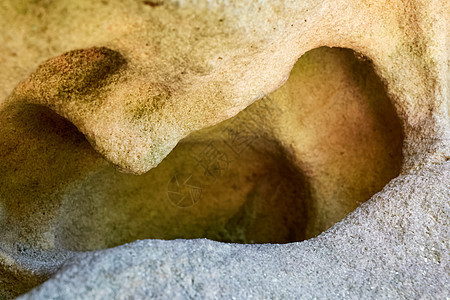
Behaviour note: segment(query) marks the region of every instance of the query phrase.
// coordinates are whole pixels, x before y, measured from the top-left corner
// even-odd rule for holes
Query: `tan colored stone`
[[[0,121],[0,244],[1,279],[9,285],[14,276],[24,279],[11,288],[2,287],[4,297],[11,297],[25,291],[52,274],[70,252],[101,249],[145,238],[206,238],[243,243],[284,243],[314,237],[343,218],[399,174],[406,176],[446,162],[449,156],[448,91],[448,34],[449,4],[444,1],[237,1],[189,3],[182,1],[66,1],[3,1],[0,5],[0,27],[5,28],[0,35]],[[243,151],[230,148],[234,138],[249,144]],[[215,162],[203,168],[208,155],[216,155]],[[44,253],[56,253],[63,258],[53,261]],[[187,179],[191,180],[181,191],[176,188]],[[321,46],[349,48],[355,51],[324,47],[305,53]],[[389,216],[404,213],[392,208]],[[367,224],[384,220],[371,218]],[[373,200],[368,207],[380,204]],[[326,248],[326,237],[320,249]]]

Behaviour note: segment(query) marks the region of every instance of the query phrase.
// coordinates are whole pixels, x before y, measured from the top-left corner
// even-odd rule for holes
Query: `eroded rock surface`
[[[65,295],[76,298],[117,297],[124,300],[129,297],[144,298],[193,298],[222,299],[235,297],[239,299],[257,298],[310,299],[316,298],[333,299],[359,299],[363,298],[400,299],[422,298],[439,299],[447,297],[449,280],[448,267],[448,227],[450,167],[448,162],[415,173],[401,176],[390,182],[381,192],[359,207],[342,222],[337,224],[329,231],[315,239],[302,242],[280,245],[250,245],[226,244],[204,240],[183,240],[169,241],[145,240],[111,249],[85,253],[73,258],[53,278],[20,299],[50,298]]]
[[[67,259],[72,257],[53,279],[30,293],[28,297],[84,296],[89,298],[106,296],[237,297],[331,296],[336,297],[411,297],[448,294],[448,201],[449,197],[448,50],[448,4],[442,1],[344,1],[331,2],[321,1],[222,2],[82,1],[3,1],[0,5],[0,27],[9,29],[0,33],[0,60],[4,67],[0,73],[0,272],[2,297],[13,297],[46,280]],[[206,238],[237,243],[287,243],[312,238],[329,228],[370,197],[369,201],[317,239],[283,245],[227,245],[207,241],[145,241],[98,252],[72,252],[109,248],[140,239]],[[76,278],[104,278],[91,284]],[[324,47],[305,53],[321,46],[348,48],[357,51]],[[121,269],[123,265],[131,266],[130,274]]]

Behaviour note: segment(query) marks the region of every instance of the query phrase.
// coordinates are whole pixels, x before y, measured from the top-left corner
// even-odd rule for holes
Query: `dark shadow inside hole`
[[[317,235],[344,217],[398,174],[402,162],[401,147],[403,138],[400,123],[381,83],[368,62],[356,60],[351,50],[319,48],[304,55],[295,66],[287,83],[279,90],[258,101],[232,119],[192,134],[181,142],[158,167],[141,176],[120,173],[100,157],[74,127],[46,108],[35,106],[25,106],[15,109],[22,113],[3,112],[0,151],[2,158],[1,168],[4,175],[1,186],[3,216],[2,225],[9,232],[2,239],[36,247],[88,250],[112,247],[139,239],[209,238],[220,241],[243,243],[283,243],[303,240]]]

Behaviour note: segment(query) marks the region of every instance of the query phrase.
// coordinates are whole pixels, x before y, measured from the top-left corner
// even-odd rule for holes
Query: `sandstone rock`
[[[170,298],[324,298],[407,298],[448,297],[449,130],[448,113],[448,4],[443,1],[248,1],[206,1],[191,3],[180,1],[100,1],[17,2],[8,0],[0,4],[0,42],[0,123],[0,296],[11,298],[54,276],[22,298],[123,298],[151,296]],[[204,239],[257,245],[225,244],[206,240],[140,241],[120,246],[140,239]]]
[[[257,298],[269,299],[273,298],[304,299],[323,298],[329,299],[404,298],[425,298],[438,299],[448,297],[448,234],[449,164],[446,163],[396,178],[378,194],[358,208],[344,221],[337,224],[329,231],[315,239],[302,242],[280,245],[267,244],[255,245],[226,244],[205,240],[141,241],[111,249],[81,254],[71,260],[53,278],[20,299],[56,298],[66,295],[72,298],[113,298],[126,299],[131,297],[142,298],[236,298],[240,299]],[[447,185],[441,183],[445,180]]]

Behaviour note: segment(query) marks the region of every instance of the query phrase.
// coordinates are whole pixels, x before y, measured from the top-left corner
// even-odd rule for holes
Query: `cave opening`
[[[402,162],[402,148],[403,136],[401,125],[383,84],[370,63],[348,49],[322,47],[311,51],[302,56],[295,65],[288,80],[281,88],[257,101],[234,117],[214,126],[190,134],[155,168],[143,175],[138,176],[121,173],[90,148],[73,125],[61,126],[62,118],[45,108],[36,108],[40,114],[28,116],[28,120],[49,119],[43,123],[26,121],[23,125],[23,138],[38,145],[28,149],[24,141],[2,166],[9,179],[10,189],[20,182],[45,188],[45,194],[39,195],[15,193],[22,200],[20,208],[16,199],[2,199],[3,215],[16,217],[5,217],[10,239],[24,242],[38,239],[41,245],[79,251],[109,248],[139,239],[178,239],[207,238],[223,242],[244,243],[285,243],[305,240],[316,236],[329,228],[377,192],[399,173]],[[42,157],[31,169],[15,171],[11,169],[21,161],[20,153],[27,157],[33,157],[33,153]],[[38,126],[55,127],[56,131],[38,141],[33,135],[44,132]],[[60,150],[45,153],[53,145]],[[57,191],[49,191],[57,185]]]

